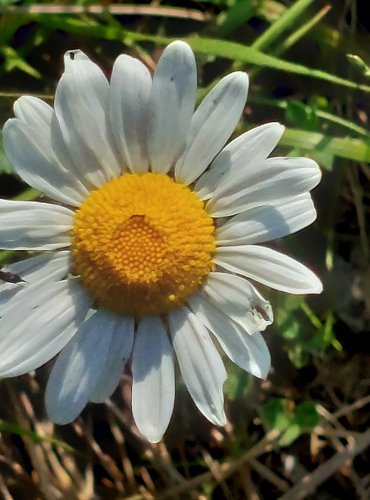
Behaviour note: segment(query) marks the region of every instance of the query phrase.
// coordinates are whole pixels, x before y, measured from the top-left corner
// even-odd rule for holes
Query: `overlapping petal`
[[[248,165],[246,169],[240,169],[236,172],[232,171],[229,175],[225,176],[222,183],[218,185],[213,195],[207,204],[207,211],[213,217],[223,217],[240,213],[248,209],[267,204],[278,200],[303,194],[313,189],[319,182],[321,178],[321,172],[316,162],[308,158],[274,157],[258,164]]]
[[[174,164],[182,150],[185,143],[195,104],[197,77],[195,61],[193,53],[189,46],[185,42],[177,41],[170,44],[163,52],[154,74],[150,102],[149,129],[148,145],[151,167],[153,172],[167,173]]]
[[[247,169],[249,165],[257,164],[266,159],[275,148],[284,132],[284,127],[278,123],[272,122],[254,128],[246,132],[228,144],[213,161],[210,167],[198,180],[195,186],[195,190],[201,199],[209,199],[217,188],[227,176],[241,171]]]
[[[73,219],[74,215],[72,211],[62,206],[36,202],[26,202],[6,200],[0,200],[0,248],[4,249],[21,250],[52,250],[70,246],[70,232],[73,226]]]
[[[226,379],[226,372],[221,358],[208,333],[203,325],[192,312],[185,308],[175,310],[169,314],[169,323],[172,341],[180,367],[181,374],[191,396],[199,410],[212,422],[218,425],[224,425],[226,421],[223,405],[223,385]]]
[[[241,325],[250,334],[265,330],[268,325],[272,323],[273,317],[271,306],[258,292],[249,282],[242,278],[229,273],[211,272],[203,286],[201,294],[210,302],[229,317]]]
[[[19,279],[18,283],[0,282],[0,316],[4,316],[12,307],[14,299],[20,305],[23,295],[26,301],[28,294],[36,294],[48,283],[56,282],[61,280],[67,276],[69,268],[70,251],[60,251],[56,252],[44,253],[16,263],[4,267],[2,271],[14,274]]]
[[[112,178],[120,175],[121,169],[115,150],[115,146],[108,117],[109,101],[109,84],[101,69],[94,63],[81,51],[77,50],[65,53],[65,71],[60,80],[56,90],[55,101],[55,111],[62,136],[74,163],[75,167],[91,185],[98,187]]]
[[[55,356],[69,341],[75,334],[85,317],[91,301],[78,283],[74,280],[66,280],[61,282],[45,284],[35,295],[32,285],[24,291],[21,300],[13,300],[12,305],[0,322],[0,377],[14,377],[31,371],[44,364]]]
[[[223,268],[235,273],[245,276],[277,290],[295,294],[317,293],[321,293],[322,289],[322,285],[320,281],[312,271],[297,261],[283,254],[269,248],[256,245],[244,245],[239,246],[230,246],[219,248],[216,253],[215,262]]]
[[[212,89],[199,106],[192,119],[185,150],[175,166],[175,179],[188,185],[195,181],[205,170],[230,137],[240,119],[242,113],[246,103],[249,82],[246,74],[241,72],[234,72],[224,78]]]
[[[142,173],[148,170],[149,162],[147,150],[149,107],[152,79],[149,71],[145,65],[138,60],[126,55],[121,55],[115,60],[110,85],[110,116],[113,135],[119,152],[121,163],[127,166],[131,172]]]
[[[132,406],[134,418],[139,431],[151,442],[158,442],[162,437],[168,425],[173,409],[175,393],[174,372],[172,349],[163,322],[159,316],[147,316],[140,320],[135,337],[132,365],[133,376],[132,399]]]
[[[199,294],[190,298],[189,305],[194,313],[208,330],[215,336],[227,356],[238,366],[257,377],[264,379],[266,378],[269,370],[271,361],[269,352],[265,342],[262,336],[258,331],[254,331],[252,335],[239,324],[232,320],[218,308],[212,305],[203,295]]]
[[[118,384],[123,371],[124,367],[132,353],[132,349],[134,338],[134,318],[127,316],[120,316],[111,314],[109,329],[112,328],[112,334],[109,349],[104,367],[103,367],[98,380],[90,396],[90,401],[97,403],[101,403],[111,396]]]
[[[74,168],[58,132],[54,130],[53,123],[55,119],[53,109],[40,99],[26,96],[17,100],[14,107],[17,118],[8,120],[5,124],[3,130],[4,149],[16,172],[24,181],[41,192],[62,203],[73,206],[79,206],[88,194],[85,184],[74,173]]]
[[[280,238],[298,231],[311,224],[316,218],[316,212],[310,193],[306,193],[301,195],[277,200],[268,205],[264,205],[247,210],[240,213],[229,219],[216,230],[216,237],[218,246],[262,243]]]
[[[45,399],[47,412],[49,416],[55,423],[62,424],[68,423],[75,419],[85,407],[95,387],[105,368],[114,332],[114,320],[109,313],[99,309],[83,323],[76,334],[58,356],[48,381]]]

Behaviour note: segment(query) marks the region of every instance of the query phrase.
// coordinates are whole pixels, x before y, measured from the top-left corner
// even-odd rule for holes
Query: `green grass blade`
[[[332,137],[319,133],[306,131],[297,129],[286,129],[286,130],[280,144],[296,148],[302,148],[308,151],[317,151],[317,152],[330,154],[338,157],[359,162],[370,163],[370,141],[360,139]]]
[[[370,86],[358,83],[339,77],[318,69],[312,69],[300,64],[294,63],[265,54],[252,47],[243,45],[239,43],[207,38],[195,37],[183,38],[193,49],[196,52],[246,63],[322,80],[349,88],[370,92]],[[35,15],[36,19],[41,23],[45,23],[50,27],[81,35],[92,36],[109,40],[116,40],[126,44],[139,41],[150,41],[159,44],[168,44],[177,38],[160,36],[129,31],[113,26],[105,26],[97,24],[92,21],[88,23],[71,17],[53,16],[49,16]]]
[[[278,20],[271,25],[253,44],[253,48],[260,50],[263,50],[273,43],[282,33],[295,23],[296,19],[312,4],[314,0],[298,0],[288,9],[280,16]]]
[[[37,443],[41,443],[45,442],[49,443],[54,446],[62,448],[66,451],[73,452],[73,448],[66,443],[54,438],[47,436],[42,436],[36,432],[29,430],[10,422],[5,421],[0,419],[0,431],[18,435],[22,437],[26,437],[32,440]]]

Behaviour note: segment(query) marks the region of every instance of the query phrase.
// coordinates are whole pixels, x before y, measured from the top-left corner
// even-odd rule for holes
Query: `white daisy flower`
[[[268,158],[285,130],[279,123],[269,123],[248,131],[226,145],[245,107],[249,78],[242,72],[231,73],[217,84],[194,112],[197,78],[194,56],[188,44],[177,40],[164,50],[153,76],[140,61],[123,54],[115,61],[110,83],[96,64],[80,51],[68,51],[65,56],[65,71],[56,89],[54,109],[41,100],[28,96],[20,98],[14,105],[15,118],[6,121],[3,132],[5,150],[19,177],[55,202],[0,201],[0,245],[1,249],[39,251],[35,256],[8,266],[5,270],[13,279],[0,285],[0,377],[18,376],[36,369],[58,354],[46,388],[46,409],[51,420],[64,425],[77,417],[89,401],[102,403],[115,391],[127,360],[133,362],[132,410],[138,429],[149,441],[158,442],[166,430],[173,410],[175,393],[175,356],[190,395],[201,412],[214,424],[225,425],[222,388],[227,376],[218,347],[236,364],[259,378],[266,378],[270,365],[270,355],[261,333],[273,320],[270,306],[248,279],[293,294],[322,292],[322,284],[310,270],[286,255],[259,245],[302,229],[314,221],[316,214],[309,192],[320,181],[320,171],[315,161],[305,158]]]

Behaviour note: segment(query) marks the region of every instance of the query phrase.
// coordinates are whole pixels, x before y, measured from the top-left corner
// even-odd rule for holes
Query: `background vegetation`
[[[12,114],[12,104],[19,95],[33,94],[52,102],[55,85],[62,71],[62,55],[68,49],[81,48],[109,73],[116,55],[126,51],[154,68],[164,44],[175,38],[186,38],[196,53],[199,71],[200,96],[222,76],[235,68],[249,72],[251,83],[248,102],[239,132],[268,121],[280,121],[288,126],[277,154],[315,157],[323,169],[323,181],[314,194],[319,216],[313,227],[276,245],[304,262],[322,276],[325,292],[319,297],[293,297],[265,291],[274,305],[276,321],[265,334],[271,350],[273,367],[267,382],[260,382],[228,364],[229,376],[226,387],[226,407],[230,422],[225,429],[213,427],[197,412],[181,384],[178,390],[175,413],[163,443],[153,446],[141,440],[133,425],[130,409],[130,372],[124,373],[121,387],[105,405],[90,405],[73,425],[55,428],[46,418],[42,399],[49,366],[35,374],[0,382],[0,497],[6,499],[148,499],[152,498],[299,499],[370,499],[370,416],[369,412],[370,360],[369,354],[370,294],[369,241],[370,133],[368,129],[370,92],[369,18],[367,0],[199,0],[108,3],[104,0],[99,4],[84,0],[71,4],[61,0],[52,4],[32,1],[0,0],[0,125]],[[39,195],[14,176],[9,163],[0,148],[0,197],[16,199],[36,199]],[[15,258],[10,252],[1,252],[1,265]]]

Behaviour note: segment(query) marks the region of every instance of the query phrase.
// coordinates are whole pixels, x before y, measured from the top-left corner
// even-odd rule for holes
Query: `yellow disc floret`
[[[163,314],[182,304],[188,296],[196,292],[213,267],[213,255],[215,248],[214,223],[204,209],[203,203],[187,186],[177,183],[167,175],[154,173],[138,174],[127,173],[92,192],[76,212],[72,238],[72,249],[74,273],[78,275],[94,300],[96,307],[106,308],[117,313],[131,314],[137,317],[150,314]]]

